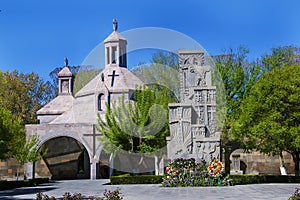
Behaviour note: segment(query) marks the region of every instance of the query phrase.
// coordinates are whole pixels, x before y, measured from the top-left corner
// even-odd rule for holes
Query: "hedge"
[[[245,174],[243,175],[228,175],[227,179],[231,179],[232,183],[235,185],[249,184],[266,183],[300,183],[300,176],[292,176],[274,175],[251,175]]]
[[[22,187],[29,187],[38,185],[43,183],[47,183],[49,182],[49,178],[38,178],[34,179],[30,179],[17,181],[12,181],[0,180],[0,190],[7,190]]]
[[[164,175],[139,175],[133,176],[125,175],[122,175],[118,176],[111,176],[110,178],[110,182],[112,185],[129,184],[161,184],[163,180]]]
[[[246,174],[240,175],[232,175],[232,174],[225,177],[230,180],[233,185],[253,184],[262,183],[300,183],[300,176],[293,176],[271,175],[250,175]],[[114,176],[110,177],[110,182],[112,185],[131,184],[161,184],[163,180],[164,175],[141,175],[131,176],[128,174],[124,174],[126,175]]]

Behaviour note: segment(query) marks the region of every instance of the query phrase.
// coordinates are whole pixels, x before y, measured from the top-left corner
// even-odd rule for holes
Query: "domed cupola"
[[[115,18],[113,21],[113,27],[114,31],[104,40],[105,52],[105,66],[108,67],[123,67],[127,68],[126,48],[127,42],[125,38],[119,33],[117,32],[118,24],[117,20]]]

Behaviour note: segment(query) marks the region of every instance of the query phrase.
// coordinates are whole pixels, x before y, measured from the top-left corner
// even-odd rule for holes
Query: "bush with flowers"
[[[179,158],[168,164],[166,168],[165,175],[163,179],[162,186],[167,187],[177,187],[200,186],[212,186],[223,185],[224,179],[223,181],[224,164],[217,159],[214,159],[208,164],[204,161],[197,163],[194,158],[187,159]]]

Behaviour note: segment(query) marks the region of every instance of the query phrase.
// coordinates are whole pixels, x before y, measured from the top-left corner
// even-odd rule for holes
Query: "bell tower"
[[[117,32],[118,24],[117,20],[115,18],[113,21],[113,32],[104,40],[105,52],[105,66],[108,67],[122,67],[127,68],[127,59],[126,50],[127,42],[125,38],[120,34]]]
[[[65,66],[58,74],[59,87],[59,91],[58,94],[61,95],[72,95],[72,81],[73,75],[70,70],[68,66],[68,60],[69,59],[65,58]]]

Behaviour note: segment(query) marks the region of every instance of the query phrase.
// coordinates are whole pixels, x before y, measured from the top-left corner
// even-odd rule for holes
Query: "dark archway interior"
[[[100,177],[98,178],[107,179],[110,177],[110,169],[111,171],[109,163],[110,154],[105,153],[107,152],[102,151],[100,155],[99,167],[98,171],[99,169],[99,175]]]
[[[90,163],[88,153],[87,151],[81,143],[74,139],[69,137],[59,137],[48,140],[43,144],[44,148],[47,152],[45,156],[42,158],[49,170],[51,175],[51,178],[55,180],[64,179],[90,178]]]

